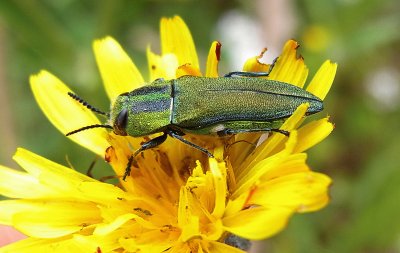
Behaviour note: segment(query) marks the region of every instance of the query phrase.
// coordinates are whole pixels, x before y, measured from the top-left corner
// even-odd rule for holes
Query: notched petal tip
[[[188,75],[191,76],[202,76],[200,70],[194,67],[190,64],[184,64],[186,65],[179,66],[177,70],[176,71],[176,77],[179,78],[179,77]]]
[[[281,54],[278,58],[273,69],[270,74],[270,79],[276,80],[288,83],[295,85],[299,87],[303,87],[305,83],[308,73],[308,69],[304,62],[304,58],[298,55],[297,48],[299,48],[299,44],[294,40],[288,40],[284,46]]]
[[[220,60],[221,54],[221,50],[222,44],[218,41],[214,41],[211,46],[209,52],[207,60],[206,71],[206,77],[218,77],[218,65]]]
[[[93,47],[97,47],[101,46],[102,43],[106,43],[110,45],[110,46],[115,45],[119,46],[118,45],[118,43],[113,37],[109,36],[105,36],[105,37],[97,39],[96,38],[93,42]]]
[[[248,72],[268,72],[271,65],[260,62],[260,60],[264,55],[267,51],[267,48],[264,48],[259,55],[248,59],[245,63],[243,67],[243,71]]]
[[[296,49],[300,48],[300,44],[297,40],[292,38],[293,39],[289,39],[285,44],[284,48],[291,50],[298,50]]]
[[[46,85],[50,85],[53,83],[57,82],[61,82],[58,78],[48,71],[44,69],[43,69],[38,72],[38,73],[30,75],[29,81],[32,91],[34,92],[38,89],[39,89]],[[67,90],[70,91],[67,87],[63,90]],[[42,87],[38,87],[41,86],[43,86]]]
[[[216,41],[215,44],[215,55],[217,60],[220,61],[221,54],[221,50],[222,44],[218,41]]]

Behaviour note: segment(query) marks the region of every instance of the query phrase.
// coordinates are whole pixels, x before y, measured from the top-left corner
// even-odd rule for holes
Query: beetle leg
[[[268,72],[269,75],[273,69],[274,68],[277,61],[279,57],[276,57],[272,62],[270,65]]]
[[[269,74],[269,72],[247,72],[239,71],[235,71],[224,75],[224,77],[257,77],[267,77]]]
[[[153,82],[153,83],[164,82],[165,80],[165,79],[160,77],[160,78],[155,79]]]
[[[280,133],[286,136],[289,136],[290,132],[285,130],[277,129],[272,129],[269,131]]]
[[[150,149],[156,147],[161,144],[165,141],[168,135],[165,131],[163,134],[164,135],[159,136],[148,141],[143,144],[142,145],[138,150],[136,150],[134,154],[129,157],[127,166],[124,174],[123,179],[125,182],[126,177],[130,175],[131,169],[131,167],[134,162],[136,163],[135,159],[133,158],[135,157],[142,152],[148,149]]]
[[[219,137],[223,136],[235,134],[241,133],[258,132],[277,132],[282,134],[286,136],[289,136],[290,133],[288,131],[279,129],[236,129],[223,129],[225,130],[218,131],[217,134]]]
[[[240,77],[265,77],[269,76],[269,75],[274,67],[279,57],[276,57],[270,65],[268,72],[251,72],[237,71],[231,72],[227,74],[224,75],[224,77],[231,77],[235,76]]]
[[[204,153],[207,154],[208,157],[214,157],[213,154],[206,149],[187,140],[182,137],[183,133],[175,131],[176,130],[167,130],[167,132],[171,137],[175,138],[188,145],[194,148],[199,150]]]
[[[131,155],[128,160],[127,166],[124,173],[123,180],[125,181],[127,180],[125,180],[127,176],[129,176],[131,171],[131,167],[133,163],[134,159],[133,155]]]

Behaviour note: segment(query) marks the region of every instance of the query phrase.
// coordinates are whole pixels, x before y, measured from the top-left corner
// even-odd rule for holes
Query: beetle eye
[[[126,136],[127,134],[125,128],[126,130],[126,127],[128,119],[128,111],[125,107],[118,115],[115,120],[113,128],[114,128],[114,133],[118,135]]]

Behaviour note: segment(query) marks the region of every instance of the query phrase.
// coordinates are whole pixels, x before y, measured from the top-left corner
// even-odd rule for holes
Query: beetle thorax
[[[170,97],[168,91],[160,90],[156,93],[154,90],[149,90],[149,86],[140,88],[128,93],[124,93],[117,97],[110,114],[110,120],[116,134],[134,136],[143,136],[163,131],[164,128],[170,124],[169,117],[170,119]]]

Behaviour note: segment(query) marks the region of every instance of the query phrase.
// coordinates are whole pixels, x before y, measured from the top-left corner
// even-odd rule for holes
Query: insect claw
[[[126,181],[126,177],[130,175],[131,171],[131,167],[134,162],[137,166],[136,160],[134,160],[134,156],[132,155],[131,155],[128,160],[127,166],[124,173],[123,180],[124,181]]]
[[[284,135],[288,137],[290,134],[290,132],[285,130],[277,129],[271,129],[272,132],[276,132]]]

